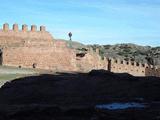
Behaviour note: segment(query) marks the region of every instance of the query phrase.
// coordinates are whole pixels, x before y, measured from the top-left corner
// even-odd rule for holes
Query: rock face
[[[77,71],[81,70],[86,71],[90,70],[94,68],[99,69],[97,68],[102,68],[106,65],[104,61],[100,59],[100,55],[92,51],[87,51],[83,57],[78,57],[76,56],[77,52],[75,49],[68,48],[66,43],[67,42],[54,40],[54,39],[50,33],[46,31],[44,26],[40,26],[40,30],[38,31],[36,26],[34,25],[31,26],[31,30],[28,30],[28,29],[27,25],[22,25],[22,30],[19,30],[17,24],[14,24],[12,30],[9,29],[9,25],[4,23],[2,31],[1,29],[0,32],[0,45],[1,49],[0,60],[1,65],[12,66],[29,68],[48,69],[58,71]],[[101,64],[104,63],[104,65]]]

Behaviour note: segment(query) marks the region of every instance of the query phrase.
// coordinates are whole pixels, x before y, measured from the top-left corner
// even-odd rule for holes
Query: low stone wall
[[[160,75],[160,69],[157,68],[147,64],[138,63],[133,61],[128,61],[117,59],[111,59],[111,68],[110,68],[112,72],[121,73],[127,73],[131,74],[135,76],[155,76],[159,77]]]

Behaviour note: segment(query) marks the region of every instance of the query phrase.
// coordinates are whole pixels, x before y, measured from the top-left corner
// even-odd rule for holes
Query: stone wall
[[[128,61],[117,59],[110,59],[111,61],[110,66],[112,67],[110,68],[112,72],[121,73],[127,73],[131,74],[135,76],[155,76],[160,77],[160,69],[156,67],[151,66],[151,65],[139,63],[132,61]]]
[[[28,46],[51,46],[55,43],[53,43],[53,38],[51,34],[49,32],[45,31],[45,27],[44,26],[40,26],[40,30],[38,31],[36,26],[34,25],[31,26],[31,30],[28,30],[28,26],[26,25],[22,25],[22,29],[21,30],[19,29],[17,24],[15,24],[13,25],[13,29],[10,30],[8,24],[4,24],[3,27],[4,28],[0,30],[0,47],[13,47],[26,46],[30,47]]]
[[[160,77],[160,68],[156,67],[158,66],[153,67],[152,65],[148,66],[146,68],[146,76],[155,76]]]
[[[42,69],[59,70],[66,70],[71,71],[76,69],[74,59],[75,61],[75,55],[73,51],[69,49],[50,47],[29,47],[31,48],[25,47],[11,47],[9,48],[3,49],[3,65],[21,67],[29,68],[33,68],[34,64],[36,67],[37,68]]]
[[[62,47],[57,47],[52,46],[54,47],[16,47],[4,48],[3,51],[3,65],[10,66],[20,67],[27,68],[31,68],[35,67],[39,69],[46,69],[60,71],[88,71],[94,69],[105,69],[105,66],[107,66],[106,60],[101,60],[101,59],[98,54],[88,52],[83,58],[80,58],[76,57],[76,51],[74,50]]]
[[[3,50],[2,59],[3,57],[3,65],[30,68],[47,69],[59,71],[84,71],[94,69],[103,68],[105,62],[100,59],[99,55],[92,51],[92,52],[88,51],[86,55],[80,60],[76,57],[76,51],[75,49],[71,49],[67,47],[67,43],[64,41],[59,41],[54,40],[50,33],[46,31],[44,26],[40,26],[40,30],[37,30],[37,26],[33,25],[31,27],[29,31],[27,25],[22,25],[22,29],[19,29],[18,25],[14,24],[12,29],[10,30],[8,24],[4,24],[2,30],[0,30],[0,46]]]
[[[33,25],[31,27],[29,31],[27,25],[22,25],[22,29],[20,30],[17,24],[14,24],[12,30],[9,29],[9,25],[8,24],[4,24],[2,29],[0,31],[0,47],[2,51],[2,65],[11,66],[30,68],[46,69],[60,71],[89,71],[93,69],[103,69],[108,70],[114,72],[121,73],[125,72],[136,76],[159,76],[160,78],[160,68],[155,67],[145,64],[138,63],[131,61],[122,61],[118,59],[105,59],[107,58],[102,59],[99,54],[99,49],[96,49],[96,52],[93,51],[93,49],[86,50],[86,51],[81,53],[77,53],[77,50],[70,48],[67,47],[67,43],[64,41],[54,40],[52,36],[49,32],[47,32],[44,26],[40,26],[40,30],[37,30],[37,26]]]
[[[102,60],[103,59],[99,56],[100,55],[92,51],[88,52],[87,55],[86,53],[84,57],[81,57],[77,56],[76,59],[76,64],[77,68],[81,71],[89,71],[93,69],[106,69],[107,71],[107,64],[108,64],[106,59]]]

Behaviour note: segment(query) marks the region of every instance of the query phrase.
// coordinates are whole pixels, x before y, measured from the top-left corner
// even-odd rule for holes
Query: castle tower
[[[9,25],[10,24],[7,23],[3,24],[3,31],[9,31]]]
[[[45,32],[46,31],[46,27],[44,26],[40,26],[40,30],[41,32]]]
[[[24,24],[23,26],[22,24],[22,30],[23,32],[27,32],[28,30],[28,26]]]
[[[31,27],[31,31],[34,32],[38,31],[37,30],[37,26],[36,25],[32,25]]]
[[[18,24],[13,24],[13,31],[18,31]]]

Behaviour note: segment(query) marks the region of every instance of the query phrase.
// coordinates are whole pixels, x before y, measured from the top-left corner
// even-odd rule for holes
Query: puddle
[[[96,105],[96,108],[101,109],[115,110],[123,109],[134,108],[145,108],[146,106],[146,104],[144,103],[128,102],[126,103],[114,103],[108,104]]]

